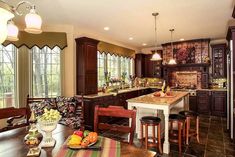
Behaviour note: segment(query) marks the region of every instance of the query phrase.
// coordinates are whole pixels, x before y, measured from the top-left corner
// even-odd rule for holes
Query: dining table
[[[24,127],[0,133],[0,157],[26,157],[29,149],[24,143],[24,137],[27,135],[29,128],[28,126]],[[56,129],[53,132],[53,137],[56,141],[56,143],[54,147],[48,148],[41,148],[41,150],[40,157],[53,157],[58,155],[58,153],[68,137],[73,134],[74,130],[74,129],[70,128],[70,127],[59,124],[58,124]],[[156,154],[156,152],[143,149],[144,148],[138,148],[133,145],[128,144],[121,141],[120,145],[121,147],[120,152],[120,156],[125,157],[154,157]]]

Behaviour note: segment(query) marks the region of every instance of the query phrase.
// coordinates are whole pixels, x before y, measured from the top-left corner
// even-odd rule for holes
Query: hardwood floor
[[[183,144],[182,151],[183,153],[180,155],[178,152],[178,146],[174,144],[170,144],[170,154],[168,155],[165,154],[161,155],[156,155],[160,157],[181,157],[179,156],[186,157],[235,157],[235,144],[230,141],[228,131],[227,133],[226,126],[226,120],[225,118],[212,116],[200,115],[200,143],[197,143],[196,138],[191,138],[188,146],[184,145]],[[103,136],[106,136],[111,138],[120,139],[127,139],[127,135],[125,134],[117,134],[113,132],[109,131],[107,131],[102,133]],[[141,144],[137,138],[135,138],[134,141],[134,145],[137,147],[141,147]],[[116,123],[123,123],[128,124],[128,120],[122,120],[118,122]],[[156,151],[156,149],[152,149],[150,150]]]

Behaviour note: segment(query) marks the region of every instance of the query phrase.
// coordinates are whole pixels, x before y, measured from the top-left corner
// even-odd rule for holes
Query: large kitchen
[[[97,3],[91,0],[83,1],[62,1],[54,2],[30,0],[26,1],[10,0],[9,2],[0,1],[0,89],[0,156],[17,156],[96,157],[173,157],[177,156],[194,157],[230,157],[235,156],[235,135],[234,74],[235,64],[233,60],[235,51],[235,2],[231,0],[216,1],[208,0],[189,1],[185,0],[172,1],[168,0],[151,0],[147,2],[131,0],[127,2],[101,0]]]

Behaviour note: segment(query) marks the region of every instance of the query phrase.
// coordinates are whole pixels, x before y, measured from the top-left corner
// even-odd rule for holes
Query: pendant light
[[[173,65],[177,64],[175,58],[174,60],[173,51],[173,35],[174,29],[173,29],[168,30],[171,32],[171,44],[172,54],[172,58],[170,59],[168,63],[169,65]]]
[[[152,16],[154,16],[155,22],[155,39],[154,37],[155,47],[154,54],[152,56],[151,61],[159,61],[163,59],[161,57],[160,54],[157,53],[157,38],[156,40],[157,36],[157,32],[156,23],[156,17],[160,14],[158,13],[152,13]]]

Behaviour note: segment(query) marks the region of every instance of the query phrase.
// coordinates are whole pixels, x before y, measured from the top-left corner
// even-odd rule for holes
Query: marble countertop
[[[155,97],[152,92],[152,94],[145,95],[138,97],[130,99],[127,100],[128,104],[129,102],[132,103],[130,102],[137,103],[149,104],[160,105],[169,105],[173,104],[182,98],[188,95],[189,94],[188,92],[174,91],[172,97]]]
[[[197,91],[227,91],[227,89],[197,89]]]
[[[113,96],[111,95],[116,96],[118,94],[120,94],[134,91],[147,89],[152,88],[154,87],[133,87],[135,88],[131,88],[123,89],[119,90],[118,93],[112,92],[107,93],[99,92],[97,94],[85,95],[84,94],[84,98],[90,98],[88,99],[95,98],[96,98],[108,96]],[[156,86],[155,88],[157,88]]]

